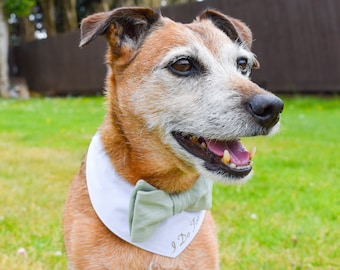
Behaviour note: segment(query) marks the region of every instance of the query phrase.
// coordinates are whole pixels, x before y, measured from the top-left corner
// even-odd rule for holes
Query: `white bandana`
[[[144,242],[132,242],[129,229],[129,202],[134,187],[118,175],[114,169],[111,162],[102,145],[99,132],[92,139],[87,155],[86,172],[87,183],[89,195],[94,209],[100,219],[110,231],[122,239],[135,246],[153,253],[173,258],[177,257],[191,242],[198,232],[202,224],[205,214],[205,210],[197,212],[188,212],[184,211],[168,218],[159,226],[154,234],[149,239]]]

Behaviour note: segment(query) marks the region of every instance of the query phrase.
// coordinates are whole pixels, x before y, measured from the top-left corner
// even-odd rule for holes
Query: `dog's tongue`
[[[249,164],[250,156],[249,152],[247,150],[241,143],[239,140],[224,141],[212,140],[206,140],[206,143],[209,150],[213,153],[218,156],[223,156],[225,150],[229,150],[228,151],[230,155],[230,162],[235,164],[236,165],[240,166]]]

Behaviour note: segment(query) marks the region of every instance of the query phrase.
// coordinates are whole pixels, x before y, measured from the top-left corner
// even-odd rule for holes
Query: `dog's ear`
[[[83,47],[92,41],[99,35],[105,35],[110,43],[111,47],[120,48],[124,42],[128,43],[130,46],[134,47],[139,44],[141,39],[145,36],[147,32],[154,23],[160,19],[160,15],[148,8],[119,8],[109,12],[96,13],[82,20],[81,25],[81,36],[80,47]]]
[[[207,20],[207,19],[212,21],[216,27],[223,31],[231,40],[242,43],[250,50],[251,48],[253,39],[251,31],[247,25],[241,21],[237,19],[223,14],[215,10],[207,9],[198,16],[197,19],[198,21],[203,20]],[[260,67],[259,63],[255,58],[252,68],[256,69]]]
[[[230,39],[234,41],[238,41],[244,43],[249,50],[251,49],[252,41],[252,34],[250,30],[244,23],[239,20],[225,15],[219,12],[214,10],[208,9],[201,13],[197,18],[199,20],[209,19],[213,22],[215,26],[224,32]]]

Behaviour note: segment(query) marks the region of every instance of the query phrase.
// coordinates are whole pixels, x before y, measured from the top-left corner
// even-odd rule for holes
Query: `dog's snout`
[[[259,124],[266,128],[270,128],[276,124],[279,120],[280,114],[282,112],[284,105],[283,101],[279,98],[273,95],[259,94],[254,96],[249,100],[248,105],[248,109],[252,115],[256,120]]]

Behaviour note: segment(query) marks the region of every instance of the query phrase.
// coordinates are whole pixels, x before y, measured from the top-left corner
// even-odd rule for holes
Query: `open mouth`
[[[255,152],[255,148],[250,152],[243,146],[239,139],[228,140],[224,141],[207,139],[189,134],[187,134],[180,132],[172,132],[173,136],[184,149],[193,155],[203,160],[204,160],[206,169],[216,173],[236,178],[242,178],[248,175],[252,169],[252,162]]]

